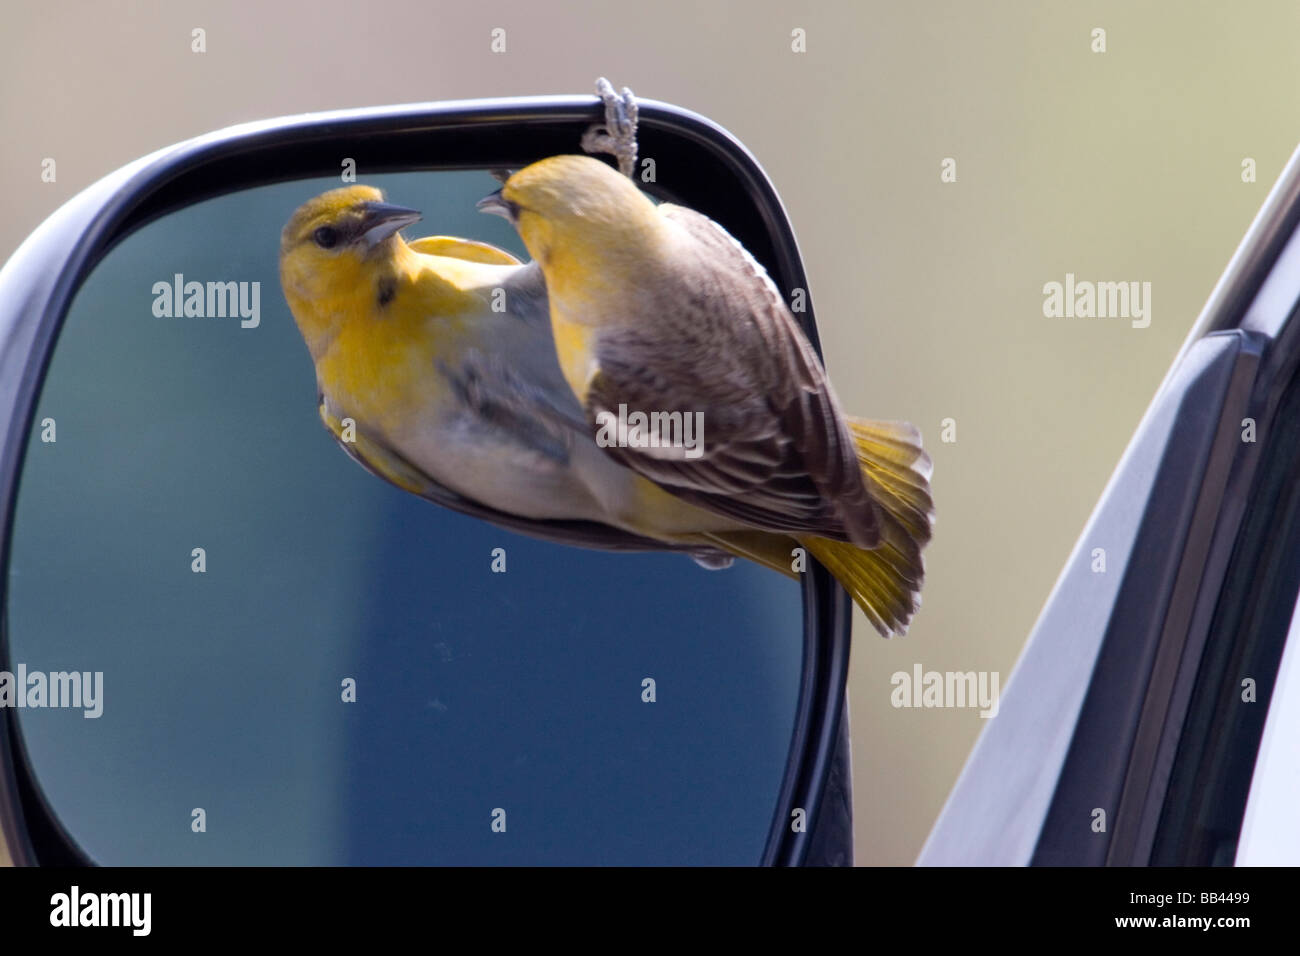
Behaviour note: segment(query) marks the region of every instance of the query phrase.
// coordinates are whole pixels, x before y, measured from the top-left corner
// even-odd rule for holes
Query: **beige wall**
[[[883,643],[859,619],[851,679],[859,863],[909,863],[914,859],[983,722],[972,711],[891,708],[889,674],[911,668],[1009,671],[1078,531],[1181,340],[1300,134],[1300,7],[1292,1],[1228,3],[718,3],[701,0],[556,5],[540,3],[74,3],[11,4],[0,39],[0,174],[7,196],[0,219],[0,259],[64,199],[106,172],[157,147],[236,122],[318,109],[477,96],[587,92],[596,74],[707,115],[735,133],[762,162],[787,204],[808,268],[830,372],[846,407],[862,415],[909,418],[921,426],[935,457],[938,521],[923,609],[908,638]],[[1152,323],[1140,330],[1121,320],[1044,319],[1042,285],[1069,272],[1082,279],[1151,281]],[[508,53],[489,53],[489,29],[506,27]],[[42,158],[57,159],[58,182],[40,183]],[[189,52],[193,27],[207,29],[207,53]],[[957,443],[939,443],[939,422],[956,419]],[[957,159],[957,183],[940,183],[942,158]],[[1093,27],[1107,30],[1107,53],[1090,52]],[[1244,157],[1257,160],[1258,183],[1240,181]],[[790,32],[806,29],[807,53],[790,52]]]

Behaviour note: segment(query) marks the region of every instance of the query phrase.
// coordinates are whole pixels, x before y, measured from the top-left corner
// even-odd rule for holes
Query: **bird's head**
[[[515,225],[530,254],[546,268],[560,268],[563,260],[589,263],[603,261],[623,253],[632,254],[655,230],[659,220],[653,203],[630,180],[602,162],[588,156],[562,155],[541,160],[513,174],[499,191],[478,202],[482,211],[504,216]],[[554,277],[548,270],[548,281]]]
[[[370,186],[354,185],[325,192],[298,207],[282,231],[280,255],[282,264],[291,263],[313,270],[329,269],[343,263],[354,265],[368,259],[379,258],[389,252],[399,230],[421,219],[423,215],[415,210],[386,203],[382,191]]]
[[[390,281],[402,242],[398,230],[421,219],[419,211],[386,203],[383,194],[372,186],[354,185],[325,192],[298,207],[282,231],[280,251],[280,274],[283,291],[298,324],[312,349],[316,328],[356,298],[381,295],[384,283]]]

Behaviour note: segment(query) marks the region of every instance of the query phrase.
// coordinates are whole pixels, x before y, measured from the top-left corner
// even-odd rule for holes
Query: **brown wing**
[[[651,331],[633,327],[602,330],[595,349],[599,370],[588,389],[586,412],[595,427],[617,418],[619,410],[702,415],[703,435],[698,457],[688,457],[685,449],[621,446],[606,449],[622,463],[691,503],[765,529],[814,534],[871,548],[880,542],[880,517],[862,479],[851,438],[817,356],[766,273],[730,235],[706,217],[682,207],[661,204],[659,212],[683,230],[682,258],[674,264],[673,284],[649,292],[656,318]]]

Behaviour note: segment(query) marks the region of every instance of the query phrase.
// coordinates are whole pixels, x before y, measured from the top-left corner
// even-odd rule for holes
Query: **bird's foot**
[[[688,552],[697,565],[709,570],[720,570],[730,568],[734,562],[734,557],[725,552],[713,549],[700,549],[702,550]]]
[[[634,174],[638,149],[636,135],[637,131],[638,109],[634,94],[626,86],[619,95],[607,79],[602,77],[597,80],[597,93],[605,105],[605,123],[591,125],[582,137],[581,144],[587,153],[605,153],[616,157],[621,172],[631,178]]]

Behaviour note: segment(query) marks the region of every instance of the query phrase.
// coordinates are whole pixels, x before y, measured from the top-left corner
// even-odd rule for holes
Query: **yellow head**
[[[350,310],[365,309],[373,300],[382,303],[386,294],[391,297],[399,256],[404,247],[397,230],[422,218],[418,211],[386,203],[382,193],[373,187],[358,185],[331,190],[306,202],[295,211],[282,231],[280,254],[280,276],[285,297],[314,358],[326,343],[340,317]]]
[[[617,273],[606,277],[613,281],[625,268],[635,273],[660,237],[664,224],[653,203],[627,178],[593,157],[563,154],[543,160],[514,173],[499,192],[479,202],[479,209],[503,216],[514,224],[531,255],[542,265],[553,293],[563,294],[568,285],[590,285],[592,271]]]

